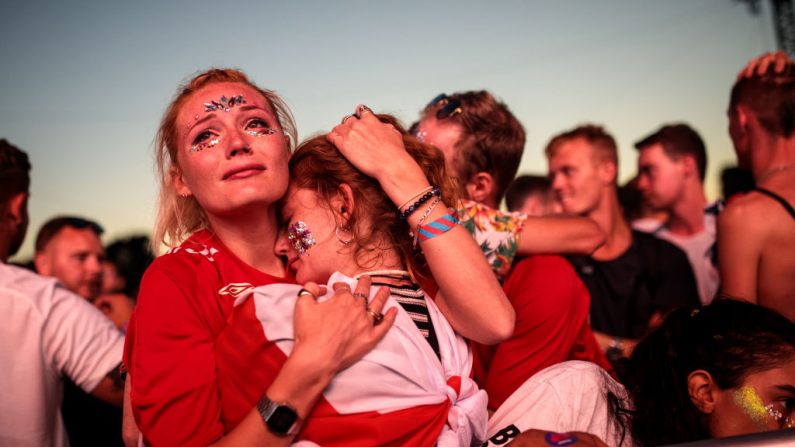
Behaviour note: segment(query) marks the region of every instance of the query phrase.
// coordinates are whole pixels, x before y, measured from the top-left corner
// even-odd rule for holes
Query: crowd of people
[[[31,266],[9,265],[27,233],[31,165],[24,151],[0,139],[0,313],[4,319],[0,335],[0,445],[230,445],[653,446],[792,428],[795,399],[795,243],[795,62],[780,52],[750,60],[728,96],[729,131],[740,166],[754,181],[739,194],[710,203],[703,192],[708,152],[697,131],[685,123],[668,123],[637,141],[637,175],[627,186],[618,186],[618,147],[604,126],[584,123],[553,136],[545,147],[548,175],[515,177],[525,146],[525,129],[506,105],[486,90],[442,94],[432,99],[407,130],[393,117],[360,105],[327,133],[299,142],[290,108],[275,92],[259,87],[238,69],[209,69],[179,87],[157,130],[155,154],[160,192],[151,245],[158,257],[132,267],[130,252],[103,247],[99,223],[77,216],[55,216],[38,231]]]

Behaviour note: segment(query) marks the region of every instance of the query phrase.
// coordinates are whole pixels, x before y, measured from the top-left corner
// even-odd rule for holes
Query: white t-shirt
[[[62,394],[62,375],[66,375],[87,392],[93,391],[103,378],[121,362],[124,339],[120,331],[90,303],[68,291],[54,279],[42,277],[22,268],[0,264],[0,368],[0,446],[67,446],[68,442],[60,413]]]
[[[563,433],[575,431],[590,433],[598,437],[608,445],[628,447],[633,445],[628,428],[622,444],[623,430],[614,423],[614,419],[609,410],[607,391],[611,391],[623,401],[622,407],[627,407],[628,398],[622,385],[616,382],[600,367],[590,362],[578,361],[567,361],[549,367],[532,376],[503,403],[489,420],[487,435],[489,439],[487,446],[503,445],[523,431],[534,429]]]
[[[719,285],[719,275],[717,267],[713,262],[713,249],[716,238],[716,215],[708,212],[704,216],[704,230],[694,235],[684,236],[670,233],[666,227],[662,227],[653,234],[658,237],[674,244],[686,253],[696,279],[699,294],[702,305],[706,305],[710,303],[717,292]]]

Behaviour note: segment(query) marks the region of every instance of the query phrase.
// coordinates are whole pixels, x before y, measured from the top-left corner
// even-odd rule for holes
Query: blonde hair
[[[152,250],[158,254],[161,244],[171,247],[177,246],[193,232],[209,227],[206,214],[194,197],[180,197],[175,190],[172,172],[174,168],[179,169],[177,140],[178,130],[177,118],[183,106],[197,90],[214,83],[238,83],[246,85],[259,92],[275,111],[281,129],[289,138],[289,145],[291,153],[297,140],[297,131],[292,113],[287,105],[275,92],[259,88],[241,71],[233,69],[221,69],[213,68],[198,74],[180,87],[175,97],[164,113],[156,136],[155,151],[157,174],[160,180],[160,190],[157,215],[152,238]]]
[[[613,164],[618,169],[618,154],[617,145],[614,138],[601,126],[590,124],[585,124],[559,134],[553,137],[544,149],[548,160],[557,155],[561,145],[567,142],[578,139],[582,139],[588,143],[594,164],[600,164],[606,162]],[[614,184],[617,180],[617,175],[613,180]]]

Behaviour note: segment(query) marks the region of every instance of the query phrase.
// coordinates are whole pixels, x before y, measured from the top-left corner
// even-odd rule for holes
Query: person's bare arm
[[[436,297],[437,304],[454,329],[463,336],[484,344],[493,344],[508,338],[513,332],[515,314],[488,262],[470,234],[463,227],[457,226],[444,234],[421,243],[422,249],[441,292]],[[421,168],[405,149],[401,135],[393,126],[380,122],[372,112],[366,111],[361,113],[361,119],[350,119],[334,128],[328,137],[349,161],[366,174],[375,178],[395,205],[399,206],[430,185]],[[443,216],[447,211],[445,205],[440,203],[426,218],[425,223],[429,223]],[[416,228],[422,213],[418,212],[408,216],[409,227]]]
[[[131,384],[129,376],[125,380],[123,409],[122,428],[122,437],[125,447],[137,447],[140,436],[140,431],[135,421],[132,409],[132,405],[130,399]]]
[[[604,233],[593,220],[584,217],[566,216],[546,216],[542,217],[528,217],[520,231],[517,251],[519,255],[546,254],[577,254],[590,255],[604,243],[606,237]]]
[[[717,221],[718,259],[718,264],[721,281],[720,294],[728,297],[742,299],[755,303],[757,302],[758,269],[761,251],[760,228],[759,218],[750,208],[749,197],[741,197],[732,201],[719,216]]]
[[[638,339],[622,338],[617,338],[611,335],[601,332],[593,331],[594,336],[599,346],[603,352],[607,353],[607,350],[612,347],[617,348],[620,352],[622,357],[630,357],[635,347],[639,341]]]
[[[115,367],[108,373],[90,393],[92,396],[118,407],[122,407],[124,395],[124,380],[122,379],[119,367]]]

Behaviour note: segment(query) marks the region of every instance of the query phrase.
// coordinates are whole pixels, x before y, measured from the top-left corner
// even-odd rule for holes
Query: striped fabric
[[[430,320],[424,293],[417,284],[398,286],[384,282],[379,281],[379,275],[370,276],[373,280],[372,285],[389,287],[392,298],[395,299],[408,314],[417,327],[433,349],[437,357],[440,357],[438,341],[433,325]],[[408,273],[405,278],[408,279]]]

